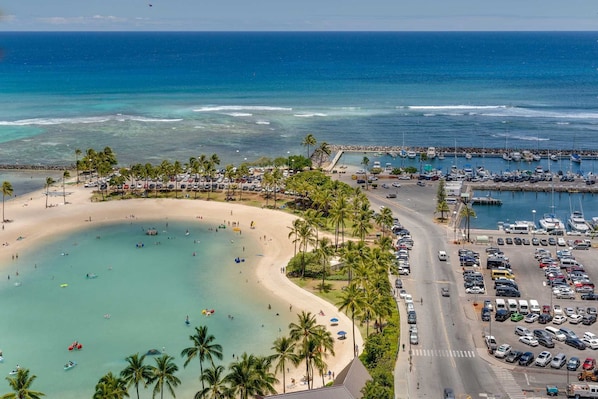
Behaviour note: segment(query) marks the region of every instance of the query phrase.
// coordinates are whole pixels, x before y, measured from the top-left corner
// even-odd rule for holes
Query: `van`
[[[492,280],[499,278],[503,277],[501,278],[513,279],[516,277],[515,276],[507,270],[501,270],[493,269],[492,272],[491,276]]]
[[[550,335],[553,340],[561,341],[561,342],[565,341],[566,337],[565,335],[556,328],[552,326],[547,326],[546,328],[545,326],[545,331]]]
[[[529,307],[528,302],[529,301],[520,299],[518,302],[519,302],[519,313],[523,315],[527,315],[529,312]]]
[[[505,300],[501,298],[497,298],[496,301],[496,310],[505,309],[506,309],[506,307]]]
[[[508,310],[512,313],[518,312],[518,305],[517,300],[513,299],[509,299],[507,300]]]
[[[533,313],[539,314],[541,313],[541,309],[537,300],[533,299],[530,299],[529,302],[530,312]]]
[[[566,268],[579,265],[579,264],[575,259],[569,258],[565,258],[561,259],[561,268]]]
[[[440,250],[438,252],[438,257],[440,261],[447,261],[447,255],[446,251]]]

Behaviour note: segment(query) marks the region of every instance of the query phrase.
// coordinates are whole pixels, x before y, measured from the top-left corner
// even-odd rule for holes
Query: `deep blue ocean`
[[[65,164],[75,162],[75,149],[112,147],[122,165],[140,162],[160,163],[163,159],[186,161],[194,155],[218,153],[224,164],[305,152],[300,140],[309,133],[330,144],[482,147],[487,149],[575,151],[598,151],[598,32],[504,32],[278,33],[208,33],[204,32],[142,33],[18,33],[0,33],[0,104],[0,164]]]

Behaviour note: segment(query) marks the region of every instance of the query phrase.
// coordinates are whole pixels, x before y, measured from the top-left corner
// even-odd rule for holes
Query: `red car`
[[[551,309],[550,305],[543,305],[542,308],[542,313],[545,314],[551,314]]]
[[[583,364],[582,368],[585,370],[593,370],[596,364],[596,360],[593,358],[586,358]]]

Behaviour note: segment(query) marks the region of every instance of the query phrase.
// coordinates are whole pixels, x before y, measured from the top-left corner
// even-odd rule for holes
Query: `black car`
[[[533,239],[532,237],[532,245],[536,246],[540,245],[540,241],[539,239],[534,237]]]
[[[497,238],[497,245],[504,245],[505,243],[504,239],[502,238]]]
[[[508,310],[504,309],[500,309],[496,311],[495,316],[495,320],[498,321],[502,322],[509,319],[510,317],[510,313]]]
[[[516,289],[511,287],[503,286],[499,286],[496,290],[496,296],[515,297],[520,297],[520,292]]]
[[[538,321],[539,324],[546,324],[550,322],[553,318],[550,314],[544,313],[539,316]]]
[[[522,366],[528,366],[534,361],[535,357],[533,353],[531,352],[525,352],[519,359],[519,365]]]
[[[403,284],[401,279],[399,278],[398,277],[395,281],[395,288],[401,289],[402,287],[403,289]]]
[[[529,239],[528,238],[524,238],[522,239],[523,245],[529,245],[531,244]]]
[[[521,357],[523,354],[523,352],[521,351],[513,350],[509,352],[509,354],[505,357],[505,361],[510,363],[514,363],[518,361]]]
[[[415,311],[412,311],[408,312],[408,324],[416,324],[417,320],[416,317],[416,313]]]
[[[580,350],[582,350],[586,349],[586,347],[585,343],[578,338],[572,338],[568,337],[565,341],[565,345],[566,344]]]
[[[582,294],[581,297],[582,300],[598,300],[598,294],[594,293],[585,293],[587,294]]]
[[[521,238],[519,237],[515,237],[514,240],[514,244],[517,245],[522,245],[523,242]]]
[[[481,317],[482,321],[490,321],[491,317],[491,313],[489,309],[485,307],[481,309]]]
[[[556,346],[551,338],[547,338],[543,336],[541,337],[537,337],[537,338],[539,345],[541,345],[547,348],[553,348]]]
[[[579,367],[581,363],[580,359],[576,357],[572,357],[568,360],[567,365],[567,370],[572,371],[576,371]]]
[[[509,237],[507,237],[505,241],[507,243],[505,244],[512,245],[513,243],[513,239]]]
[[[585,314],[582,319],[582,324],[587,325],[591,325],[595,323],[597,319],[597,316],[593,314]]]

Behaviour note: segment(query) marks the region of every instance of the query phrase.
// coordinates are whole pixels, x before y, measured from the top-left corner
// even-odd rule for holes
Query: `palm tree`
[[[352,326],[353,343],[354,351],[354,356],[357,356],[357,350],[355,340],[355,318],[361,311],[363,307],[365,301],[363,291],[355,283],[351,283],[341,294],[340,301],[336,303],[340,311],[347,310],[351,312]]]
[[[441,214],[440,220],[442,221],[446,220],[445,216],[445,212],[446,213],[450,212],[450,208],[447,202],[445,201],[441,201],[443,202],[438,202],[436,208],[436,212]]]
[[[300,244],[300,248],[302,252],[301,263],[302,267],[301,274],[301,278],[304,278],[305,272],[305,254],[307,251],[308,245],[313,243],[313,230],[311,226],[307,222],[303,221],[300,225],[298,232],[298,236]]]
[[[370,161],[368,157],[366,156],[364,156],[361,162],[362,165],[364,165],[365,173],[366,190],[370,189],[368,187],[369,180],[368,179],[367,169]]]
[[[207,386],[195,394],[194,399],[222,399],[227,397],[230,390],[231,389],[226,382],[226,378],[224,374],[225,368],[220,365],[205,369],[201,375],[201,379]]]
[[[277,382],[275,376],[269,371],[270,365],[270,360],[266,357],[257,357],[243,353],[238,361],[231,364],[229,368],[230,372],[225,378],[226,382],[232,387],[232,395],[238,395],[240,399],[248,399],[257,395],[264,396],[264,395],[276,393],[273,384]]]
[[[215,337],[208,333],[207,326],[201,326],[199,327],[195,327],[195,334],[188,337],[193,342],[193,346],[183,349],[180,356],[186,357],[184,368],[188,365],[193,358],[198,358],[200,365],[200,375],[203,375],[203,361],[208,360],[214,365],[213,357],[220,359],[223,357],[221,345],[213,343]],[[203,380],[202,381],[202,389],[205,388]]]
[[[308,160],[310,158],[310,154],[309,147],[311,146],[315,146],[317,142],[316,138],[311,134],[308,134],[303,140],[301,144],[307,147],[307,156]]]
[[[178,198],[178,176],[183,172],[183,168],[180,161],[176,160],[172,165],[172,167],[171,171],[173,175],[175,184],[175,198]]]
[[[52,177],[51,177],[47,177],[46,180],[46,201],[45,206],[47,209],[48,205],[49,189],[49,187],[56,182],[55,181]]]
[[[13,188],[10,182],[6,181],[5,180],[2,184],[2,221],[3,223],[7,221],[5,217],[4,209],[5,197],[8,196],[12,196],[13,192]]]
[[[460,216],[466,218],[467,237],[467,241],[470,242],[470,228],[471,218],[475,218],[476,217],[476,213],[473,207],[468,206],[468,204],[464,204],[466,205],[462,208],[460,212]]]
[[[139,399],[139,384],[141,383],[145,386],[147,385],[147,381],[151,378],[151,366],[143,364],[146,356],[144,355],[141,356],[137,353],[127,357],[125,360],[127,361],[127,365],[120,373],[120,375],[124,380],[128,387],[134,385],[137,394],[137,398]]]
[[[353,234],[359,237],[361,241],[364,241],[367,234],[372,227],[370,220],[374,212],[369,207],[369,203],[364,203],[355,218],[353,222]]]
[[[148,383],[155,383],[152,396],[154,398],[159,391],[161,399],[163,398],[165,387],[167,388],[173,398],[177,397],[173,389],[181,383],[179,378],[174,375],[178,370],[178,366],[174,362],[174,357],[165,354],[155,359],[157,365],[151,367],[151,376]]]
[[[293,221],[292,226],[287,226],[290,230],[288,237],[290,240],[293,236],[294,237],[293,241],[292,241],[294,245],[294,256],[296,256],[297,252],[297,243],[299,242],[298,233],[302,222],[304,221],[298,218],[294,220]]]
[[[315,336],[318,332],[318,329],[322,327],[316,324],[316,316],[309,312],[302,311],[298,316],[298,323],[289,323],[289,332],[291,339],[300,344],[302,355],[306,363],[306,376],[309,377],[310,371],[309,354],[307,350],[309,340]],[[308,378],[308,390],[310,387],[311,379]]]
[[[330,265],[330,260],[333,254],[333,248],[331,245],[331,240],[327,237],[323,237],[319,243],[315,251],[315,256],[317,261],[319,261],[322,266],[322,283],[320,288],[320,292],[324,291],[325,285],[325,278],[327,274],[327,269]]]
[[[344,193],[340,193],[333,204],[330,215],[335,226],[335,248],[338,248],[338,241],[339,231],[342,236],[342,242],[344,245],[344,237],[345,219],[347,216],[349,209],[349,205],[347,201],[347,198]]]
[[[6,379],[9,383],[10,387],[14,392],[2,395],[0,399],[38,399],[46,395],[43,393],[38,391],[30,390],[31,386],[37,377],[34,375],[29,376],[29,369],[23,368],[19,368],[15,376],[6,377]]]
[[[275,365],[275,372],[282,372],[283,378],[283,393],[286,393],[286,368],[289,363],[295,366],[300,362],[300,358],[296,352],[296,346],[294,341],[289,337],[284,336],[277,338],[274,342],[272,349],[275,353],[271,356],[273,361],[277,361]]]
[[[76,159],[76,165],[75,163],[76,169],[76,183],[78,186],[79,182],[79,161],[78,157],[80,156],[82,152],[80,149],[76,149],[75,151]]]
[[[66,205],[66,201],[65,184],[65,180],[69,178],[70,178],[70,174],[68,170],[65,170],[63,173],[63,179],[62,177],[63,183],[62,181],[63,195],[63,200],[65,205]]]
[[[389,207],[384,207],[381,211],[381,212],[376,215],[374,219],[375,219],[376,223],[382,228],[382,235],[384,236],[386,232],[392,226],[393,220],[393,216],[392,211]]]
[[[110,372],[101,378],[95,388],[95,392],[92,399],[122,399],[129,396],[127,389],[126,382],[122,379],[117,377],[111,372]]]

